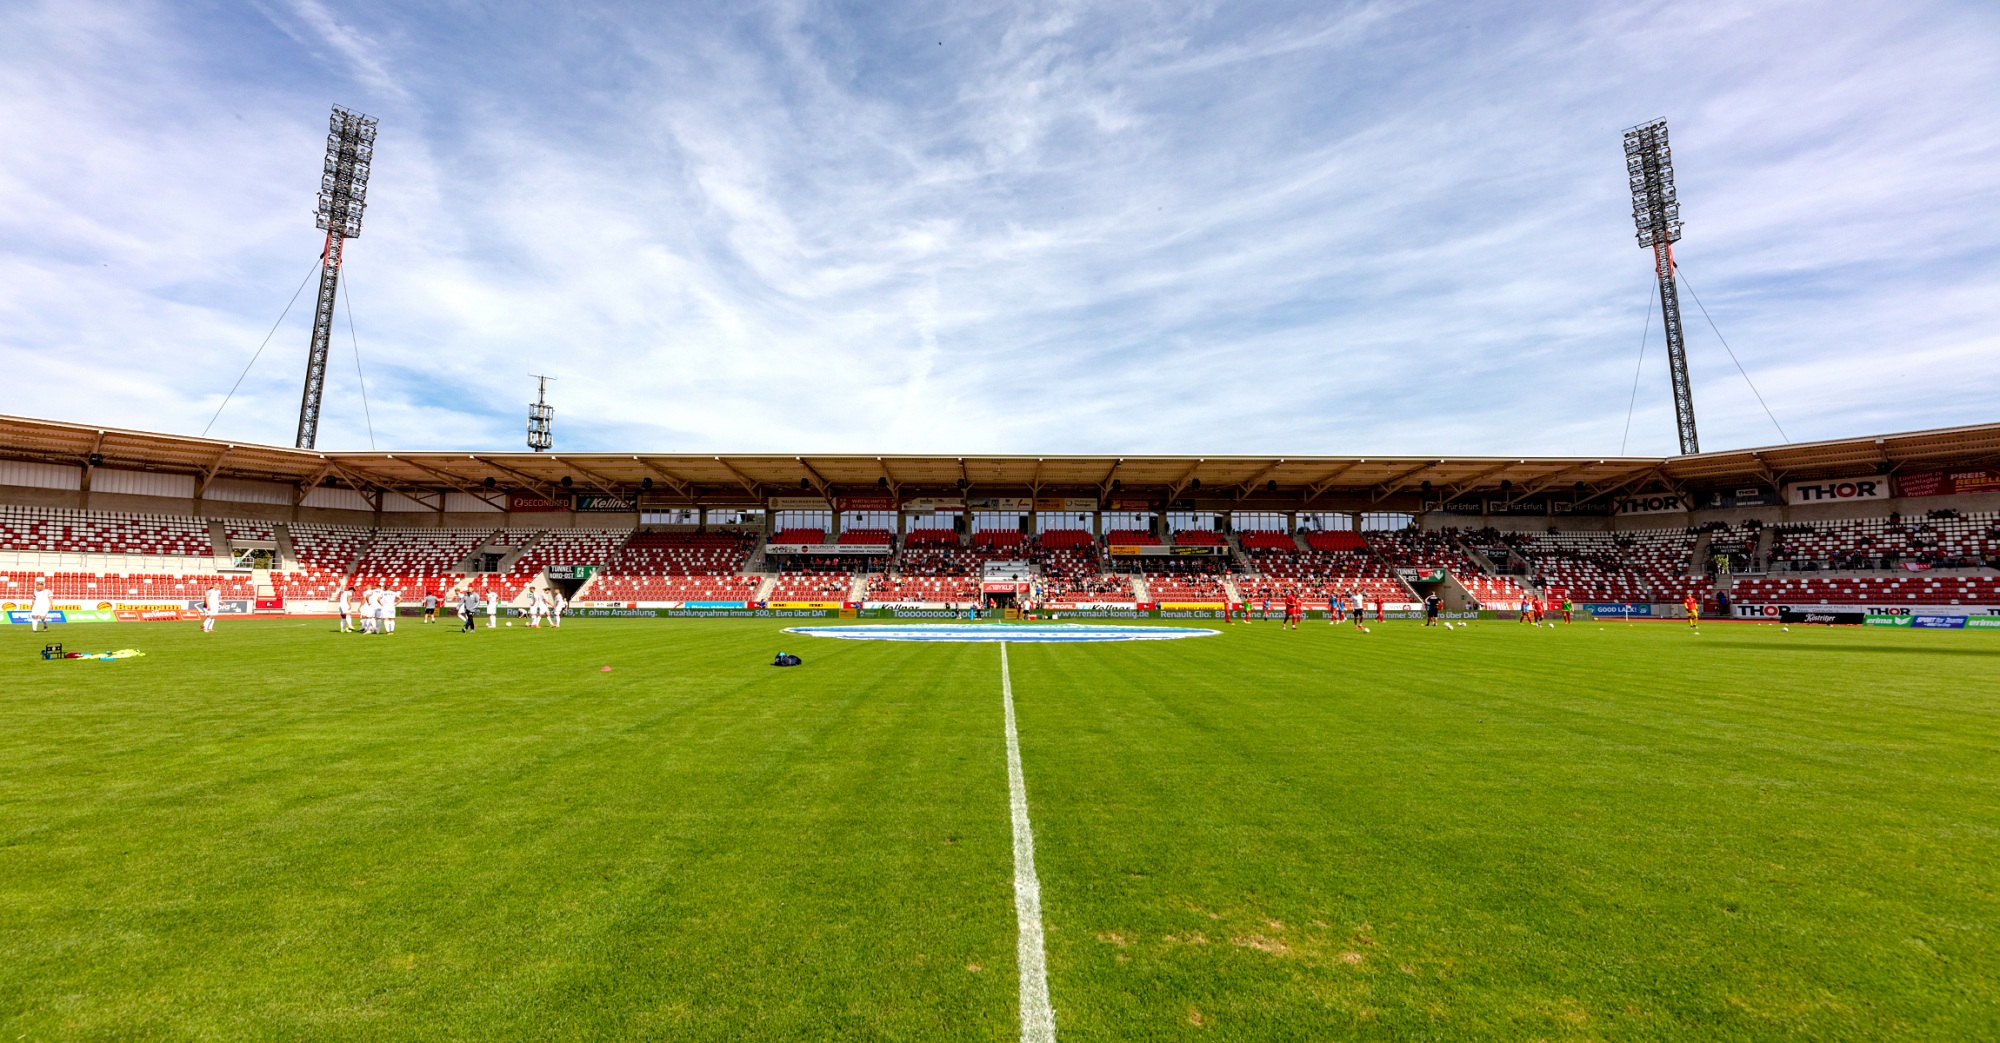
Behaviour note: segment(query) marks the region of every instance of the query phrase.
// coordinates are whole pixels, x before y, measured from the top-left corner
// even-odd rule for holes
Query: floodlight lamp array
[[[316,214],[316,228],[336,233],[343,238],[355,238],[360,234],[377,124],[375,118],[335,105],[330,116],[326,152]]]
[[[1682,230],[1666,122],[1660,119],[1627,130],[1623,137],[1638,245],[1644,247],[1679,241]]]

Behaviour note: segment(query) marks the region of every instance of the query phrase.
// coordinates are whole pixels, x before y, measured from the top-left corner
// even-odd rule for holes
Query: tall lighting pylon
[[[1682,225],[1676,193],[1666,120],[1660,119],[1625,130],[1623,138],[1638,244],[1654,251],[1681,454],[1699,453],[1698,441],[1674,271],[1672,244],[1681,238]]]
[[[538,381],[538,401],[530,405],[527,428],[527,445],[535,452],[544,452],[553,446],[552,422],[553,407],[546,403],[546,382],[550,377],[536,374]]]
[[[331,112],[323,172],[316,212],[316,227],[328,232],[322,254],[318,301],[312,332],[296,441],[296,448],[315,449],[344,240],[360,236],[377,122],[374,118],[336,105]]]

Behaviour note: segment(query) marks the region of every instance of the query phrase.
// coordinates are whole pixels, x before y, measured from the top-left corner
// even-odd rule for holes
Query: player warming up
[[[1691,591],[1684,597],[1683,606],[1691,629],[1697,629],[1700,617],[1700,602]]]
[[[30,611],[31,632],[45,631],[50,627],[49,618],[51,614],[51,594],[45,578],[38,578],[32,600]]]
[[[219,586],[211,584],[207,590],[204,598],[202,630],[206,633],[213,632],[215,621],[221,610],[221,596]]]

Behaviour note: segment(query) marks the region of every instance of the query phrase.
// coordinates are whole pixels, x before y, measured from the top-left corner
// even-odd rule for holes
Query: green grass
[[[995,647],[826,642],[779,635],[780,621],[574,621],[558,634],[404,624],[393,638],[339,637],[324,622],[227,620],[209,637],[190,624],[76,625],[56,635],[73,646],[140,647],[140,660],[42,663],[40,635],[0,628],[0,1039],[1011,1039],[1017,1034],[1010,840]],[[1604,624],[1538,631],[1498,622],[1449,633],[1390,622],[1365,635],[1316,623],[1295,634],[1260,623],[1196,641],[1010,648],[1047,927],[1051,990],[1062,1040],[1577,1039],[1972,1039],[2000,1037],[2000,678],[2000,638],[1986,634]],[[796,671],[764,665],[780,646],[807,657]]]

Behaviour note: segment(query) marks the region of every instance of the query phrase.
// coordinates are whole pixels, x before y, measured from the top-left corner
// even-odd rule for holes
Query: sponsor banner
[[[916,513],[963,513],[966,509],[966,500],[962,498],[915,498],[904,502],[902,508],[905,512]]]
[[[592,577],[601,566],[593,564],[551,564],[546,566],[545,571],[548,578],[554,580],[586,580]]]
[[[749,607],[748,603],[744,601],[687,601],[676,607],[699,609],[745,609]]]
[[[1400,567],[1395,570],[1400,578],[1412,582],[1442,582],[1448,578],[1447,570],[1439,568],[1422,568]]]
[[[794,511],[827,510],[831,508],[829,501],[823,497],[795,497],[771,497],[768,502],[769,509],[773,511]]]
[[[1486,505],[1487,513],[1495,515],[1545,515],[1549,513],[1548,501],[1540,496],[1511,502],[1501,499],[1489,499]]]
[[[1651,617],[1653,606],[1649,603],[1584,603],[1577,606],[1592,617],[1625,618]]]
[[[899,508],[899,500],[894,495],[871,495],[869,496],[841,496],[836,499],[837,508],[842,511],[868,511],[893,512]]]
[[[581,494],[574,497],[576,512],[632,512],[637,509],[633,502],[613,496]]]
[[[1020,497],[971,497],[966,500],[969,508],[973,510],[1024,511],[1033,510],[1034,498]]]
[[[2000,470],[1986,469],[1970,469],[1898,476],[1894,481],[1900,495],[1906,497],[1924,497],[2000,491]]]
[[[572,508],[567,499],[556,500],[525,492],[515,491],[508,494],[508,511],[519,513],[538,513],[567,512]]]
[[[1869,613],[1865,619],[1866,625],[1880,627],[1910,627],[1912,617],[1906,615],[1892,615]]]
[[[837,610],[847,606],[841,601],[791,601],[789,602],[769,602],[769,608],[776,610]]]
[[[1615,512],[1618,516],[1674,513],[1686,513],[1689,508],[1685,499],[1678,494],[1670,493],[1654,493],[1621,497],[1616,501]]]
[[[122,622],[153,621],[176,621],[186,618],[198,618],[198,614],[175,608],[160,607],[152,608],[135,608],[117,609],[114,614],[116,620]]]
[[[1165,602],[1159,603],[1158,608],[1163,611],[1221,610],[1224,605],[1224,601],[1201,601],[1197,602]]]
[[[1758,487],[1745,487],[1732,489],[1709,491],[1705,509],[1724,509],[1745,507],[1774,506],[1779,502],[1776,493],[1768,488]]]
[[[867,556],[885,556],[893,553],[893,547],[886,544],[769,544],[767,548],[767,554],[813,555],[822,556],[856,555]]]
[[[1785,502],[1790,505],[1813,505],[1844,502],[1888,499],[1890,495],[1890,483],[1887,478],[1869,477],[1821,482],[1788,483],[1785,487]]]
[[[1106,502],[1105,509],[1111,511],[1134,512],[1144,512],[1155,511],[1161,508],[1163,501],[1154,499],[1132,498],[1116,498]]]
[[[1609,516],[1613,505],[1607,500],[1600,498],[1581,502],[1566,500],[1550,500],[1552,514],[1571,516]]]
[[[1780,622],[1827,625],[1861,625],[1866,622],[1867,611],[1860,609],[1827,607],[1814,609],[1797,609],[1790,606],[1780,606],[1779,618]]]
[[[114,611],[103,609],[52,609],[47,615],[47,621],[52,624],[65,623],[88,623],[113,622],[116,618]],[[32,622],[30,611],[6,611],[5,617],[7,624],[28,625]]]
[[[1484,513],[1484,501],[1478,498],[1463,498],[1454,500],[1431,500],[1423,501],[1421,506],[1424,511],[1450,514],[1477,515]]]
[[[981,589],[983,593],[1020,593],[1024,594],[1028,592],[1030,584],[1013,582],[989,581],[982,583]]]
[[[253,613],[254,603],[250,600],[222,600],[220,604],[218,615],[247,615]],[[199,599],[192,599],[185,602],[183,607],[192,612],[198,614],[202,613],[205,607],[205,600]]]
[[[1966,625],[1967,629],[2000,629],[2000,616],[1969,616]]]
[[[1113,545],[1108,548],[1110,553],[1115,556],[1162,557],[1200,557],[1227,556],[1230,550],[1225,546],[1175,546],[1153,545]]]
[[[1075,497],[1065,498],[1038,497],[1034,499],[1034,509],[1039,512],[1092,512],[1098,509],[1098,501],[1094,498],[1079,498]]]
[[[1967,617],[1962,615],[1920,614],[1911,614],[1909,624],[1912,628],[1925,629],[1965,629]]]

